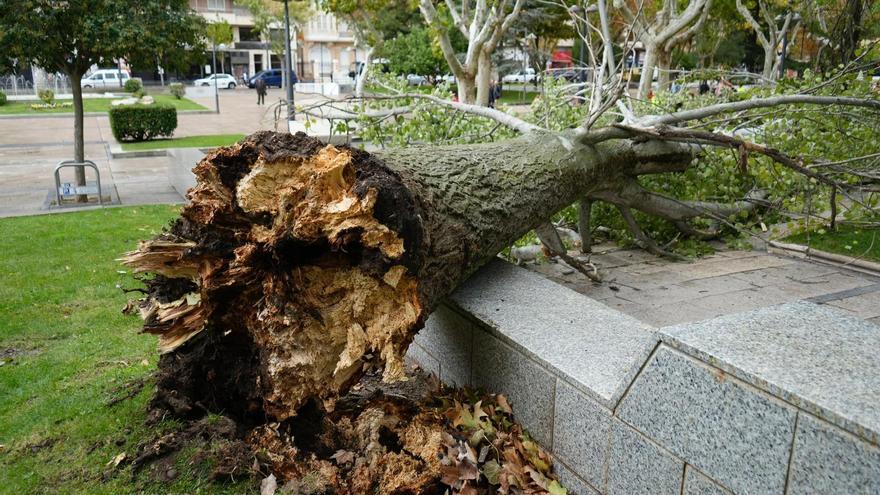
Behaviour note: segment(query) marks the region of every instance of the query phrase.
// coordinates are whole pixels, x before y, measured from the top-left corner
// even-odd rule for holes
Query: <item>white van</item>
[[[126,70],[110,69],[101,69],[95,71],[87,77],[82,78],[81,83],[81,88],[101,88],[105,87],[112,88],[118,88],[124,86],[125,82],[130,79],[130,75]]]

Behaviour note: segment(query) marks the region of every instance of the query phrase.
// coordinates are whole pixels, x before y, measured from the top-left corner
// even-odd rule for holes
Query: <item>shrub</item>
[[[177,99],[182,99],[185,94],[185,89],[183,83],[170,83],[170,93]]]
[[[125,82],[124,87],[124,91],[131,93],[136,93],[143,90],[143,86],[142,82],[140,78],[130,78]]]
[[[141,105],[124,105],[111,108],[109,114],[112,132],[117,141],[142,141],[154,139],[161,136],[170,138],[177,126],[177,113],[174,107],[167,105]]]
[[[5,93],[1,91],[0,92],[0,106],[1,106],[5,105],[7,101],[7,97]]]
[[[50,105],[54,102],[54,92],[49,89],[40,89],[38,92],[38,96],[45,104]]]

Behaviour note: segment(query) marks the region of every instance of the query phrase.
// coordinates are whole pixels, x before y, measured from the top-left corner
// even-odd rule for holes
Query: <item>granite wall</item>
[[[481,387],[508,395],[517,417],[534,437],[554,453],[560,478],[574,494],[721,494],[880,493],[880,356],[880,327],[825,307],[802,301],[685,325],[655,329],[540,276],[498,260],[478,272],[432,315],[410,349],[410,357],[448,383]]]

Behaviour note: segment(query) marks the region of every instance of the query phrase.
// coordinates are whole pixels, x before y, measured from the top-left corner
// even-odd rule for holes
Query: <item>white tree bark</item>
[[[762,75],[764,79],[773,81],[777,79],[781,60],[777,55],[777,48],[781,40],[785,39],[792,24],[793,13],[788,11],[781,29],[777,28],[776,19],[765,0],[758,0],[759,11],[765,22],[766,26],[762,26],[760,22],[753,16],[751,11],[743,4],[742,0],[736,0],[736,8],[756,34],[757,40],[764,50],[765,54]]]
[[[650,21],[642,8],[634,12],[626,0],[614,0],[614,7],[621,12],[647,50],[645,55],[646,61],[640,77],[639,98],[647,98],[651,90],[654,70],[659,60],[671,60],[672,50],[692,37],[701,29],[707,18],[713,0],[689,0],[684,10],[678,11],[678,2],[671,0],[663,0],[663,4]],[[648,67],[648,58],[651,58],[651,67]],[[668,79],[668,73],[660,78]],[[663,67],[667,72],[669,67]]]
[[[374,49],[373,47],[367,47],[364,61],[359,73],[356,75],[355,96],[362,98],[366,80],[368,79],[369,71],[371,67],[372,56]]]
[[[449,28],[440,16],[431,0],[419,0],[419,8],[427,24],[431,28],[451,71],[458,81],[458,95],[461,102],[470,104],[474,103],[484,106],[488,104],[492,69],[491,56],[504,34],[520,14],[524,0],[515,0],[512,6],[509,0],[499,0],[491,3],[486,0],[463,0],[459,6],[452,0],[444,0],[451,17],[453,26],[468,40],[468,47],[463,61],[460,61],[452,45],[448,32]]]

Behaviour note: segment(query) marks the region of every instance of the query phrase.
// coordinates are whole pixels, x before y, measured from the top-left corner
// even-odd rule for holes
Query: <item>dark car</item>
[[[261,71],[256,74],[247,81],[248,88],[254,88],[258,79],[263,79],[268,87],[276,86],[281,88],[283,84],[282,77],[282,69],[270,69]],[[291,71],[291,81],[295,84],[299,81],[294,71]]]

